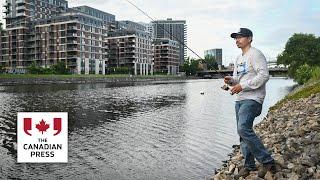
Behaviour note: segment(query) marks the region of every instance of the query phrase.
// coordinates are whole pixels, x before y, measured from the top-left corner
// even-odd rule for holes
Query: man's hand
[[[230,86],[232,78],[231,76],[225,76],[224,79],[224,83],[229,84]]]
[[[237,94],[243,90],[240,84],[238,84],[234,86],[231,90],[232,94],[236,93]]]

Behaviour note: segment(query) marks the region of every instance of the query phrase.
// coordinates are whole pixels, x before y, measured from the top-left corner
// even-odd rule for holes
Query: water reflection
[[[31,86],[4,86],[0,88],[0,135],[2,140],[0,144],[1,170],[0,174],[5,178],[40,179],[50,178],[77,179],[99,179],[103,178],[110,179],[203,179],[213,171],[215,167],[221,166],[221,162],[231,150],[231,145],[237,143],[234,119],[234,97],[219,89],[223,80],[193,80],[182,83],[163,83],[147,85],[134,83],[117,85],[97,84],[79,85],[75,84]],[[16,112],[69,112],[69,164],[17,164],[15,155],[16,129]],[[274,79],[267,85],[271,92],[263,111],[288,92],[286,88],[292,86],[292,81]],[[204,95],[200,95],[200,91],[204,91]]]

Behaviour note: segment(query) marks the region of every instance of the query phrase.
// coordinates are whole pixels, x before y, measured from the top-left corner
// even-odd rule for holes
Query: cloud
[[[129,0],[146,12],[154,19],[161,19],[172,18],[176,20],[186,20],[188,29],[188,46],[202,56],[205,49],[219,48],[223,49],[224,63],[232,62],[235,57],[241,52],[235,45],[234,40],[230,38],[230,33],[238,30],[239,27],[247,27],[253,30],[254,36],[254,46],[261,50],[271,58],[275,58],[278,54],[282,52],[286,42],[291,35],[296,32],[311,33],[319,36],[320,23],[316,23],[320,21],[320,1],[301,1],[297,0],[287,1],[267,0],[269,1],[253,0],[244,0],[240,1],[228,0],[204,0],[200,1],[196,0],[164,0],[160,1],[154,0]],[[149,22],[151,20],[125,0],[69,0],[69,7],[85,5],[116,15],[116,20],[130,20],[140,22]],[[197,57],[189,51],[188,56]],[[0,0],[3,4],[6,0]]]

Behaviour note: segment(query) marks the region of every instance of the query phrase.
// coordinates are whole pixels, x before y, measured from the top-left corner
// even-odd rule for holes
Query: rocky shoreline
[[[277,165],[277,172],[275,175],[268,172],[264,178],[268,180],[279,179],[302,180],[313,179],[320,179],[320,93],[316,93],[306,98],[302,98],[297,100],[288,100],[269,111],[267,117],[254,127],[256,134],[260,137],[264,144],[271,153],[275,160]],[[233,151],[230,155],[229,153],[230,159],[224,162],[223,167],[215,171],[215,175],[211,179],[216,180],[229,179],[233,180],[243,166],[244,160],[241,154],[239,145],[233,145]],[[254,171],[245,179],[251,179],[258,180],[263,178],[256,177],[258,171]],[[258,169],[260,165],[256,161]]]

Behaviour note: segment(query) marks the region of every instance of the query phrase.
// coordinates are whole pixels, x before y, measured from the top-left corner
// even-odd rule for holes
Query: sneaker
[[[237,180],[241,177],[245,178],[250,175],[250,170],[249,169],[244,167],[244,168],[241,169],[237,175],[236,174],[234,178]]]
[[[268,171],[272,173],[273,174],[277,173],[276,172],[276,166],[274,162],[270,162],[272,163],[265,164],[259,169],[258,173],[258,177],[260,178],[264,178],[264,177]]]

